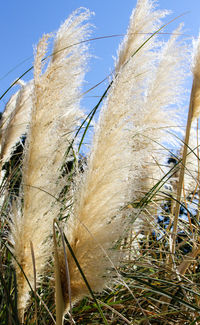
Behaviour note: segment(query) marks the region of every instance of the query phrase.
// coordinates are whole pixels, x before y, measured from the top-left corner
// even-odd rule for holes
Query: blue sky
[[[55,31],[59,28],[60,24],[65,20],[72,11],[79,7],[87,7],[96,13],[91,21],[95,26],[92,37],[94,37],[125,33],[128,25],[130,15],[136,4],[136,0],[88,0],[83,1],[79,0],[47,0],[21,0],[17,1],[11,0],[1,1],[0,8],[0,23],[1,45],[0,58],[1,62],[0,71],[0,96],[8,88],[10,84],[32,65],[33,61],[33,47],[44,33]],[[90,70],[86,78],[88,82],[88,88],[105,78],[111,70],[113,66],[113,55],[115,55],[121,38],[116,37],[97,41],[91,43],[91,52],[96,58],[91,61]],[[167,27],[166,32],[171,32],[182,20],[185,24],[185,34],[196,37],[200,28],[200,21],[199,17],[200,7],[200,0],[159,0],[159,7],[163,9],[169,9],[173,11],[168,20],[187,12],[185,15]],[[0,103],[0,110],[3,110],[5,104],[12,92],[9,92]],[[102,88],[96,89],[94,95],[98,95],[102,94]],[[33,77],[30,73],[23,79],[28,80]],[[26,62],[17,67],[18,64],[27,59]],[[91,102],[88,102],[89,107]],[[12,72],[8,73],[11,69]]]

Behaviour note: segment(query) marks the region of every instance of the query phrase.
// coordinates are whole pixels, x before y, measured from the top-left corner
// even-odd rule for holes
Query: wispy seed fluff
[[[181,104],[182,92],[182,86],[184,79],[184,67],[186,63],[187,55],[185,44],[177,40],[182,28],[178,28],[172,35],[169,41],[163,44],[162,48],[158,54],[158,63],[154,68],[153,72],[148,72],[149,79],[147,89],[141,97],[140,104],[137,111],[140,117],[139,119],[135,114],[134,124],[133,143],[134,155],[136,163],[140,169],[139,175],[142,173],[143,183],[139,176],[138,190],[138,195],[135,191],[135,186],[132,187],[135,194],[139,198],[142,196],[159,181],[160,177],[164,175],[163,170],[164,159],[168,156],[168,151],[163,149],[166,143],[173,143],[173,139],[168,131],[174,129],[178,124],[177,122],[178,110],[175,109]]]
[[[116,241],[124,235],[124,229],[127,224],[127,217],[123,210],[130,201],[143,195],[143,186],[138,184],[146,182],[147,174],[142,172],[143,168],[147,166],[147,161],[143,162],[144,157],[152,162],[152,131],[154,140],[158,137],[158,129],[164,125],[171,125],[171,120],[167,119],[166,124],[163,120],[167,115],[160,110],[175,100],[175,91],[170,91],[168,83],[175,80],[175,74],[180,67],[180,59],[176,55],[171,59],[174,43],[175,35],[165,50],[170,53],[165,61],[164,54],[156,75],[152,78],[152,66],[155,71],[155,50],[158,45],[155,37],[148,41],[137,53],[133,55],[150,35],[145,33],[154,32],[161,26],[161,20],[165,15],[167,11],[153,11],[153,1],[140,0],[131,17],[128,32],[120,48],[118,59],[116,63],[116,72],[106,100],[102,108],[94,137],[87,170],[84,176],[80,188],[76,191],[74,210],[66,226],[65,233],[91,287],[95,291],[100,291],[108,280],[111,268],[116,261],[117,251],[111,249]],[[69,252],[68,259],[70,275],[72,302],[79,300],[83,295],[89,294],[85,284]],[[64,258],[61,253],[60,258],[64,301],[67,310],[69,301],[65,271]],[[164,92],[164,100],[160,91],[155,91],[157,87]],[[150,84],[153,78],[154,83],[151,88]],[[170,72],[164,70],[170,66]],[[146,85],[149,85],[148,91],[145,90]]]
[[[181,34],[181,25],[171,36],[168,42],[162,44],[162,48],[158,52],[158,60],[151,71],[147,71],[148,78],[147,87],[144,92],[139,94],[138,101],[135,106],[137,109],[137,114],[135,114],[133,121],[134,128],[133,133],[133,160],[132,191],[131,195],[133,204],[142,200],[156,184],[157,188],[154,193],[154,199],[159,200],[163,199],[163,193],[164,189],[159,182],[164,176],[166,172],[165,166],[169,152],[165,148],[168,142],[168,147],[172,147],[175,141],[175,136],[170,134],[179,126],[178,109],[182,101],[182,88],[184,80],[184,74],[188,55],[183,41],[179,41],[177,36]],[[158,208],[157,204],[151,203],[150,213],[140,213],[133,227],[135,230],[139,227],[142,231],[150,229],[150,224],[155,227],[153,213]],[[155,194],[159,187],[162,191]],[[136,58],[135,64],[141,64]],[[166,182],[167,178],[163,180]]]
[[[34,71],[34,83],[33,106],[29,131],[27,138],[23,170],[23,203],[13,217],[12,233],[13,247],[14,254],[18,262],[22,267],[32,287],[34,282],[33,269],[30,246],[30,241],[32,242],[34,251],[37,277],[37,284],[43,272],[46,262],[51,257],[52,249],[52,244],[49,237],[52,232],[53,219],[57,216],[60,210],[60,205],[57,199],[63,186],[63,182],[58,180],[63,162],[65,152],[73,138],[75,129],[80,122],[83,113],[79,110],[80,93],[85,69],[85,65],[87,57],[87,47],[81,43],[89,33],[88,24],[84,22],[89,18],[90,14],[88,10],[82,9],[76,11],[65,21],[56,34],[53,52],[53,56],[46,70],[43,74],[42,72],[44,68],[41,62],[46,54],[47,42],[50,35],[45,35],[38,44],[35,58]],[[19,267],[15,264],[18,288],[18,306],[21,316],[27,304],[29,293],[29,287]]]

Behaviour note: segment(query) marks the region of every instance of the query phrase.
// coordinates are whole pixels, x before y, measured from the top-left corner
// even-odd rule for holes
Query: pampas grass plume
[[[54,54],[45,71],[42,61],[46,53],[47,43],[50,35],[44,35],[38,45],[35,58],[34,71],[34,83],[33,106],[29,131],[27,136],[25,154],[23,165],[23,204],[16,209],[13,217],[12,232],[12,238],[15,256],[18,262],[22,267],[32,287],[35,279],[34,278],[30,246],[30,241],[32,241],[34,252],[37,277],[37,284],[43,274],[45,266],[52,253],[52,243],[51,239],[53,219],[57,216],[60,210],[60,205],[57,199],[64,185],[62,179],[58,181],[64,159],[64,155],[67,148],[73,138],[73,135],[82,115],[79,106],[81,85],[83,80],[87,55],[86,51],[87,47],[80,43],[88,34],[88,24],[83,24],[90,16],[90,11],[82,9],[71,15],[64,23],[59,30],[55,37]],[[15,263],[18,287],[18,306],[21,317],[27,305],[29,294],[29,287],[25,278],[17,264]]]
[[[123,237],[129,214],[125,209],[131,199],[138,197],[138,192],[141,198],[144,194],[142,188],[137,185],[143,183],[147,175],[142,172],[144,166],[142,162],[144,158],[143,154],[147,151],[145,155],[151,156],[151,150],[155,147],[150,134],[155,132],[154,140],[158,139],[160,135],[159,127],[171,124],[171,119],[163,120],[167,114],[159,109],[166,107],[170,96],[170,103],[175,100],[175,91],[170,92],[168,82],[174,80],[177,72],[180,67],[180,61],[176,55],[174,60],[178,60],[170,70],[167,81],[162,77],[162,73],[168,63],[167,60],[159,66],[153,87],[149,89],[149,93],[144,96],[144,88],[151,80],[151,68],[155,69],[155,50],[158,45],[155,37],[142,46],[149,36],[145,32],[154,32],[160,27],[161,19],[168,13],[164,11],[153,11],[153,1],[139,0],[136,8],[131,16],[128,32],[118,51],[118,58],[112,84],[106,100],[102,108],[95,132],[87,169],[75,192],[75,202],[73,210],[65,228],[65,234],[84,273],[91,287],[95,291],[101,290],[109,279],[111,271],[118,259],[118,251],[111,249],[116,241]],[[89,292],[69,251],[67,252],[70,274],[72,304]],[[66,311],[69,307],[69,298],[66,278],[63,251],[60,255],[61,278]],[[168,86],[163,101],[160,94],[158,104],[154,98],[155,93],[160,81],[163,87]],[[168,45],[170,51],[174,44]],[[142,137],[145,132],[146,138]],[[136,53],[140,46],[140,50]]]

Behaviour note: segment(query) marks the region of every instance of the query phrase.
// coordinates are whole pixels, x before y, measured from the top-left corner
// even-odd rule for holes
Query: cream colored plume
[[[161,19],[165,17],[170,12],[166,10],[159,11],[161,10],[154,10],[156,1],[142,0],[138,0],[136,8],[132,13],[128,30],[127,29],[127,34],[120,46],[118,52],[118,58],[115,69],[117,74],[119,70],[142,45],[147,39],[161,27]],[[151,49],[153,44],[155,40],[155,36],[151,41],[146,43],[143,55],[147,52],[148,47]],[[150,54],[148,52],[148,57]],[[153,62],[149,62],[150,64]]]
[[[182,98],[182,87],[184,80],[184,72],[187,65],[187,52],[184,43],[177,40],[181,30],[181,25],[172,35],[168,42],[164,43],[158,54],[158,64],[154,66],[153,72],[149,72],[148,86],[140,103],[138,106],[137,115],[134,116],[133,149],[133,163],[134,171],[132,186],[132,193],[131,195],[133,203],[141,200],[157,183],[159,188],[161,188],[161,193],[158,191],[157,195],[154,194],[154,199],[162,199],[165,190],[161,183],[158,183],[166,173],[165,164],[169,154],[167,149],[164,149],[167,143],[170,147],[174,144],[175,137],[171,136],[169,131],[172,131],[178,127],[179,120],[177,111],[175,107],[181,106]],[[156,230],[156,222],[154,214],[159,204],[151,202],[147,213],[141,213],[137,219],[133,226],[134,230],[138,230],[138,227],[142,231],[151,229],[153,226]]]
[[[1,166],[10,159],[12,153],[16,145],[20,140],[21,137],[27,133],[27,128],[29,124],[30,120],[30,116],[32,108],[33,81],[26,84],[21,84],[22,88],[18,92],[13,95],[7,104],[1,120],[0,138],[1,140]]]
[[[37,277],[37,283],[44,271],[45,265],[48,259],[52,258],[52,244],[50,238],[52,231],[53,220],[58,214],[60,210],[60,205],[57,199],[63,187],[63,181],[59,178],[64,160],[64,154],[73,138],[75,130],[80,121],[82,114],[79,108],[80,94],[84,73],[87,56],[86,46],[80,43],[85,39],[88,34],[88,25],[84,22],[90,17],[90,11],[83,9],[75,12],[66,20],[59,30],[55,37],[54,54],[45,72],[43,73],[44,68],[41,63],[46,53],[47,43],[50,35],[44,35],[38,45],[35,58],[34,71],[34,83],[33,106],[31,121],[26,146],[23,170],[23,190],[24,188],[23,206],[15,213],[12,228],[12,233],[15,257],[23,269],[31,285],[34,283],[33,266],[30,247],[32,241],[34,252]],[[18,307],[22,317],[29,295],[29,287],[19,267],[15,263],[18,287]]]
[[[133,147],[133,154],[138,165],[136,169],[138,173],[138,195],[134,183],[133,190],[136,196],[135,199],[139,198],[149,191],[160,179],[165,174],[162,166],[168,156],[168,151],[162,147],[168,143],[173,143],[173,138],[168,131],[172,130],[178,126],[178,111],[174,108],[180,106],[182,97],[182,85],[184,81],[184,73],[187,60],[187,52],[184,43],[177,40],[182,28],[180,26],[172,35],[169,41],[162,45],[162,48],[159,53],[159,62],[154,68],[153,72],[149,74],[148,86],[141,103],[138,108],[140,117],[139,120],[136,115],[134,120]]]
[[[150,36],[145,33],[156,31],[161,25],[160,19],[165,15],[166,11],[152,11],[154,2],[143,0],[138,2],[137,6],[131,17],[128,32],[119,50],[119,57],[116,63],[116,74],[113,78],[113,82],[109,91],[107,99],[103,106],[95,133],[87,170],[77,193],[73,212],[66,226],[65,233],[91,287],[95,291],[101,290],[109,278],[110,270],[113,266],[107,256],[108,255],[115,264],[118,251],[111,249],[118,239],[124,235],[124,229],[127,224],[128,216],[123,210],[135,193],[134,186],[139,180],[143,181],[142,166],[142,154],[145,150],[145,143],[149,143],[150,139],[143,138],[143,133],[148,127],[140,123],[140,118],[147,123],[146,119],[149,112],[144,97],[144,88],[151,73],[155,55],[154,49],[158,46],[154,37],[142,47],[137,54],[131,57],[137,50]],[[68,260],[70,272],[72,303],[80,299],[84,295],[89,293],[86,286],[69,252],[68,253]],[[66,308],[68,308],[69,301],[64,262],[64,256],[60,257],[63,291]],[[142,147],[139,157],[135,152],[135,159],[133,155],[133,150]],[[150,124],[151,130],[153,124],[151,119]]]

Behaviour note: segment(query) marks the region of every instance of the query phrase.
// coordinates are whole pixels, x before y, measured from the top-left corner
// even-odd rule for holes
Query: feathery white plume
[[[37,282],[39,281],[47,261],[51,257],[52,249],[52,244],[49,238],[52,232],[53,219],[57,216],[60,210],[60,206],[57,199],[63,186],[62,180],[58,180],[66,149],[73,138],[74,132],[82,115],[79,109],[80,93],[80,88],[83,80],[85,64],[87,57],[86,51],[87,47],[81,43],[88,34],[88,24],[83,24],[89,17],[91,13],[87,10],[78,10],[67,19],[59,30],[56,36],[53,57],[44,73],[43,72],[42,61],[46,52],[48,35],[45,35],[39,43],[37,49],[34,68],[34,88],[33,107],[29,132],[27,139],[23,170],[23,185],[24,189],[23,206],[15,215],[12,227],[12,233],[15,257],[22,267],[31,285],[34,283],[34,278],[30,246],[30,241],[32,242],[34,250],[36,270],[37,274]],[[20,269],[16,263],[16,269],[18,288],[18,308],[22,316],[26,306],[29,294],[29,287]]]
[[[154,71],[150,75],[147,90],[138,108],[138,117],[136,114],[134,119],[133,150],[135,167],[138,177],[138,185],[134,183],[133,188],[135,199],[140,198],[152,188],[160,179],[165,174],[162,172],[164,161],[168,155],[168,151],[163,149],[163,145],[173,140],[168,131],[177,126],[177,110],[173,107],[180,105],[182,97],[182,86],[184,79],[184,66],[187,58],[185,46],[177,41],[178,35],[181,31],[180,26],[172,35],[169,41],[163,47],[159,54],[159,60],[158,65],[154,67]],[[138,195],[137,193],[138,186]]]
[[[181,25],[172,35],[168,42],[162,46],[162,48],[158,53],[158,62],[154,67],[153,71],[149,73],[148,86],[141,101],[137,104],[138,109],[133,121],[134,125],[133,141],[133,162],[134,172],[132,184],[132,192],[131,196],[133,202],[140,201],[157,183],[159,188],[162,185],[158,183],[166,173],[166,169],[164,168],[165,162],[168,156],[168,150],[164,149],[167,143],[172,145],[174,141],[173,135],[167,132],[178,126],[177,121],[179,121],[178,115],[175,106],[179,106],[182,101],[182,85],[184,81],[184,73],[187,62],[187,52],[183,41],[177,41],[179,35],[181,31]],[[149,210],[153,213],[141,213],[133,226],[134,230],[149,230],[152,226],[156,227],[153,214],[157,208],[157,203],[151,203]],[[154,198],[160,199],[160,191]],[[165,189],[162,186],[162,191]]]
[[[147,128],[146,123],[143,128],[138,120],[145,120],[145,116],[141,116],[141,110],[144,106],[144,88],[151,73],[151,63],[155,55],[154,50],[157,45],[154,37],[143,45],[150,35],[146,35],[149,31],[153,33],[160,27],[160,21],[165,15],[166,11],[153,11],[153,1],[138,1],[137,6],[131,17],[127,35],[119,50],[119,57],[116,63],[116,72],[105,103],[100,113],[100,117],[94,137],[91,153],[88,163],[88,167],[76,196],[74,210],[66,226],[65,232],[70,244],[91,287],[95,291],[101,290],[108,279],[110,270],[112,266],[106,255],[107,253],[115,263],[117,254],[116,250],[110,250],[112,246],[123,234],[128,218],[124,216],[123,210],[133,196],[134,186],[133,171],[136,166],[141,166],[141,155],[133,159],[133,147],[136,136],[135,148],[140,148],[140,142],[144,150],[144,138],[136,134],[140,128],[140,132]],[[79,299],[88,292],[85,284],[69,252],[68,259],[70,274],[72,302]],[[64,300],[67,308],[69,303],[68,292],[65,273],[64,257],[60,255],[60,260],[63,264],[61,270]],[[141,170],[136,172],[136,179],[143,181]],[[144,114],[148,114],[148,110],[145,110]],[[129,191],[132,186],[133,191]],[[140,50],[136,53],[140,46]]]

